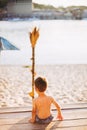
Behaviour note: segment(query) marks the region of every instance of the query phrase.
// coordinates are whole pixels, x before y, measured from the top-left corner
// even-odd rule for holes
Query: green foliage
[[[72,10],[76,8],[76,9],[80,9],[81,10],[87,9],[87,6],[70,6],[65,8],[63,7],[55,7],[50,5],[46,5],[34,3],[33,4],[34,9],[46,9],[44,10],[49,9],[59,11],[60,10],[64,10],[62,11],[68,10]]]
[[[70,6],[68,7],[66,8],[70,10],[71,10],[76,8],[82,10],[83,10],[87,9],[87,6]]]
[[[56,8],[50,5],[46,5],[34,3],[33,4],[34,9],[54,9]]]
[[[0,8],[3,8],[7,5],[8,1],[9,0],[0,0]]]
[[[22,66],[25,68],[30,68],[30,66],[26,65],[27,66]]]

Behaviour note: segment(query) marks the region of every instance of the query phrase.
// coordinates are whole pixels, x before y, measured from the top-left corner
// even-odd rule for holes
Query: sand
[[[54,97],[55,100],[58,101],[59,104],[76,103],[80,103],[87,102],[87,65],[83,64],[81,65],[75,64],[77,65],[40,65],[36,66],[36,77],[41,76],[43,76],[47,78],[48,82],[48,87],[46,93]],[[0,66],[0,107],[10,107],[27,106],[31,106],[32,104],[32,100],[30,96],[28,94],[31,90],[31,74],[30,67],[18,66]],[[36,92],[35,94],[35,98],[37,96]]]

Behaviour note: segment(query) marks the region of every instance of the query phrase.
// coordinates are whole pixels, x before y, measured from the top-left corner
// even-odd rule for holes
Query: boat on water
[[[18,48],[14,45],[11,43],[6,39],[2,37],[0,37],[0,51],[3,50],[19,50],[19,48]]]

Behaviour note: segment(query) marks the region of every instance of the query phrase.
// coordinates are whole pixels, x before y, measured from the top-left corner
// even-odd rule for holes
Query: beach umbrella
[[[18,48],[9,42],[9,41],[2,37],[0,37],[0,51],[5,50],[19,50],[19,48]]]
[[[32,63],[32,72],[31,70],[32,74],[32,92],[29,93],[29,94],[32,98],[33,100],[34,96],[34,84],[35,70],[35,46],[37,41],[39,37],[39,28],[38,30],[35,26],[32,32],[29,32],[29,36],[31,44],[32,50],[32,59],[31,57]]]

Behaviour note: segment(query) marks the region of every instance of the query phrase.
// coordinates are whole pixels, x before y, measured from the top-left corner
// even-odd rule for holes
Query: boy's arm
[[[60,107],[57,102],[53,99],[52,100],[53,105],[54,104],[58,111],[58,113],[57,117],[59,120],[63,120],[63,118]]]
[[[35,121],[36,113],[36,109],[35,100],[33,100],[32,112],[32,116],[30,120],[29,121],[29,122],[34,123]]]

